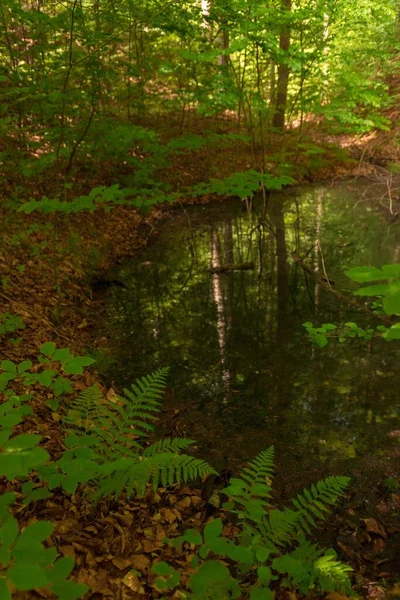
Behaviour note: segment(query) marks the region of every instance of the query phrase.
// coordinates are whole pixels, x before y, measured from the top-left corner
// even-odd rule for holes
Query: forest
[[[0,0],[0,396],[0,600],[60,599],[325,600],[395,600],[400,597],[400,419],[398,362],[400,333],[400,2],[394,0]]]

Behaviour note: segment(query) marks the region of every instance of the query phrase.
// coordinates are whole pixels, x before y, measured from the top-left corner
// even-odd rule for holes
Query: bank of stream
[[[341,344],[335,338],[323,349],[314,349],[303,327],[303,322],[343,324],[350,321],[363,326],[378,322],[337,299],[335,295],[319,286],[292,258],[292,253],[304,257],[307,264],[332,282],[334,289],[350,297],[356,286],[343,273],[353,266],[390,264],[399,261],[400,239],[397,221],[388,219],[380,207],[381,190],[365,181],[350,181],[337,184],[294,188],[246,203],[236,199],[204,207],[186,207],[159,227],[158,239],[134,260],[120,267],[117,277],[120,284],[111,288],[107,298],[107,336],[111,341],[115,361],[108,371],[119,388],[162,366],[170,366],[169,386],[158,436],[188,436],[197,440],[197,455],[208,459],[216,468],[235,474],[244,462],[272,443],[276,449],[276,497],[284,500],[300,488],[330,473],[352,475],[354,488],[347,506],[366,517],[380,516],[392,527],[392,552],[382,557],[389,572],[400,572],[400,564],[396,547],[400,546],[400,534],[393,525],[400,509],[400,498],[383,484],[389,477],[400,478],[400,415],[398,359],[400,348],[397,342],[349,340]],[[249,268],[225,270],[225,265],[245,265]]]

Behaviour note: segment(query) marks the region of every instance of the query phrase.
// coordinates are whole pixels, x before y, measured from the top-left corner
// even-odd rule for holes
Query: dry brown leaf
[[[79,530],[79,519],[69,518],[57,523],[55,527],[55,533],[60,535]]]
[[[127,586],[127,587],[133,591],[142,595],[146,594],[144,588],[141,584],[140,580],[138,576],[134,571],[131,571],[126,574],[122,580],[122,583]]]
[[[165,521],[166,521],[171,524],[172,523],[177,519],[177,517],[175,513],[170,509],[168,508],[166,508],[161,510],[162,515]]]
[[[112,564],[121,570],[124,570],[132,565],[132,561],[131,558],[114,557],[112,560]]]
[[[142,554],[140,555],[132,555],[130,558],[130,563],[133,568],[137,570],[142,572],[146,570],[150,564],[150,560],[146,555]]]
[[[386,539],[387,536],[385,531],[383,527],[373,518],[368,518],[370,519],[362,519],[364,522],[366,526],[366,531],[372,533],[374,533],[385,539]]]

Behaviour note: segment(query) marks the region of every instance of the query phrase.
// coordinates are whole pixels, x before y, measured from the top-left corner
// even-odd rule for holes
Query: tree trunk
[[[291,10],[291,0],[282,0],[282,5],[283,13],[285,17],[285,21],[282,27],[280,38],[280,49],[283,55],[278,67],[278,79],[277,84],[275,109],[272,124],[274,127],[280,130],[284,130],[285,124],[285,116],[287,105],[287,101],[289,77],[289,67],[287,63],[287,58],[290,45],[290,28],[289,24],[286,20],[287,15]]]

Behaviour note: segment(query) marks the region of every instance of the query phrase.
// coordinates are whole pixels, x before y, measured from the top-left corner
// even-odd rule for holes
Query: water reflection
[[[161,366],[170,365],[171,371],[166,409],[176,408],[175,421],[165,417],[162,425],[166,434],[188,435],[197,439],[202,453],[212,457],[219,467],[225,455],[242,460],[274,442],[281,461],[295,459],[302,468],[322,460],[328,468],[346,460],[383,453],[393,442],[386,434],[399,426],[398,376],[395,367],[399,346],[394,344],[355,342],[341,345],[334,343],[321,350],[314,351],[303,332],[302,323],[306,321],[343,323],[352,319],[365,325],[365,315],[355,314],[322,289],[293,262],[291,252],[301,255],[314,270],[334,281],[338,290],[350,294],[353,284],[343,276],[343,270],[357,265],[390,263],[397,256],[400,245],[396,227],[389,228],[366,201],[356,202],[359,192],[344,184],[330,189],[317,187],[270,197],[266,205],[255,202],[250,212],[242,202],[193,209],[162,227],[160,237],[141,260],[122,267],[120,275],[128,288],[114,288],[109,297],[109,324],[118,345],[112,376],[120,386]],[[255,269],[214,273],[222,266],[254,261]]]

